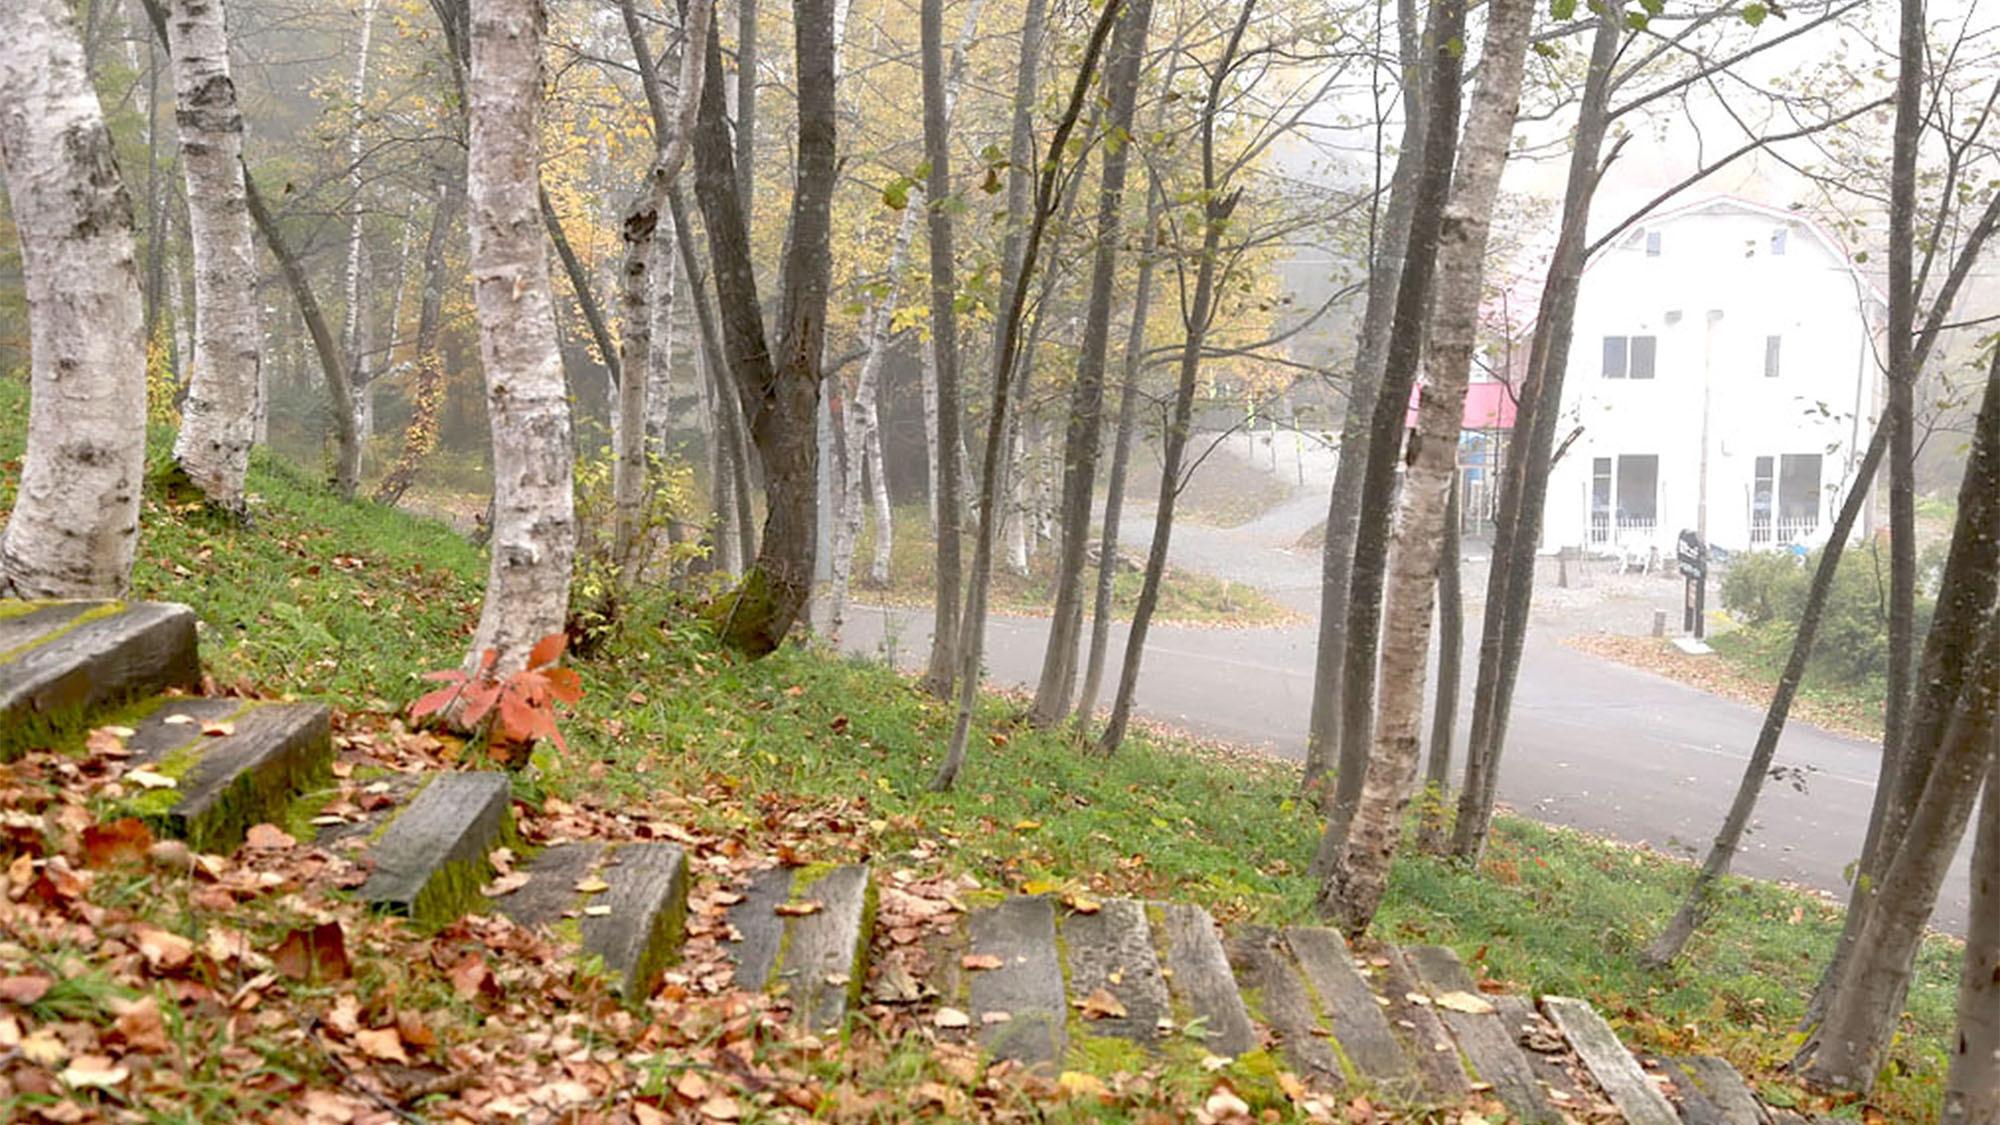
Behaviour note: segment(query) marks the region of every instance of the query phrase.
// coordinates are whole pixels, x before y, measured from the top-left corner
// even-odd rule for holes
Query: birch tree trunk
[[[361,278],[363,270],[362,191],[362,122],[372,30],[378,0],[362,0],[357,43],[350,85],[347,185],[349,196],[349,229],[344,284],[345,306],[342,339],[351,368],[348,372],[349,410],[353,419],[351,441],[342,441],[337,450],[342,463],[337,471],[341,479],[359,479],[363,454],[369,434],[364,421],[370,413],[362,407],[370,379],[362,345]]]
[[[1352,937],[1365,932],[1379,905],[1402,830],[1420,756],[1426,665],[1447,494],[1455,467],[1465,392],[1476,342],[1483,264],[1494,202],[1517,115],[1533,4],[1528,0],[1492,0],[1481,58],[1479,84],[1474,96],[1436,254],[1437,282],[1428,368],[1431,383],[1422,390],[1417,428],[1401,491],[1396,548],[1385,608],[1378,711],[1362,795],[1343,848],[1338,852],[1320,892],[1320,908]]]
[[[1579,112],[1558,237],[1541,297],[1515,427],[1518,438],[1504,468],[1489,571],[1463,783],[1451,845],[1453,855],[1476,860],[1483,848],[1491,819],[1514,686],[1525,641],[1537,552],[1586,251],[1588,218],[1602,169],[1600,155],[1612,118],[1609,105],[1617,56],[1626,35],[1623,0],[1606,0],[1600,9]]]
[[[651,113],[657,154],[640,191],[625,213],[620,233],[626,248],[622,273],[622,295],[625,317],[615,408],[613,477],[614,557],[628,585],[639,578],[643,507],[649,478],[648,405],[656,364],[652,355],[655,314],[651,303],[658,286],[650,271],[655,261],[656,232],[662,220],[667,196],[684,165],[706,68],[698,44],[705,43],[713,9],[711,1],[688,5],[679,81],[677,114],[669,116],[650,49],[631,0],[621,0],[620,8]]]
[[[466,199],[464,181],[457,168],[441,169],[441,186],[435,201],[424,253],[422,293],[414,349],[414,373],[411,392],[412,415],[404,433],[398,458],[379,484],[373,498],[379,503],[393,505],[399,502],[437,442],[442,410],[444,374],[438,345],[441,331],[446,244]]]
[[[1344,647],[1352,567],[1375,404],[1382,388],[1392,325],[1416,202],[1418,176],[1425,163],[1426,117],[1424,58],[1415,0],[1396,0],[1404,121],[1381,234],[1374,249],[1360,338],[1348,394],[1322,549],[1322,591],[1306,758],[1302,778],[1302,790],[1324,809],[1330,802],[1327,781],[1337,759],[1342,762],[1341,776],[1350,778],[1348,807],[1358,794],[1358,782],[1365,765],[1365,746],[1346,756],[1340,754]]]
[[[1054,605],[1039,683],[1029,710],[1030,721],[1047,727],[1068,715],[1076,683],[1084,599],[1084,575],[1102,432],[1104,374],[1109,341],[1112,295],[1123,234],[1124,192],[1139,75],[1151,19],[1151,0],[1130,0],[1114,35],[1106,70],[1104,95],[1109,101],[1109,136],[1102,162],[1091,286],[1064,439],[1060,517],[1061,539],[1056,562]]]
[[[69,6],[61,0],[17,0],[0,6],[0,159],[19,237],[30,320],[31,385],[27,440],[16,501],[0,540],[0,597],[114,597],[123,594],[129,581],[137,535],[144,458],[145,354],[131,202],[117,169],[111,138],[89,78]]]
[[[1408,397],[1424,348],[1440,234],[1458,137],[1466,0],[1434,0],[1426,27],[1430,65],[1425,78],[1425,158],[1415,180],[1411,215],[1381,383],[1369,425],[1372,434],[1362,471],[1346,617],[1342,622],[1339,752],[1342,766],[1327,824],[1309,871],[1325,880],[1346,843],[1349,825],[1361,801],[1372,744],[1381,600]]]
[[[1445,842],[1444,821],[1445,795],[1449,787],[1461,682],[1464,623],[1462,580],[1462,475],[1454,467],[1448,487],[1440,557],[1437,566],[1438,679],[1433,696],[1433,709],[1423,797],[1420,807],[1418,847],[1427,854],[1441,854]]]
[[[539,110],[541,103],[541,44],[546,18],[541,0],[484,0],[472,8],[468,196],[474,293],[493,438],[494,512],[488,587],[467,665],[478,666],[483,650],[498,650],[497,672],[504,675],[520,668],[534,643],[563,629],[576,531],[573,507],[571,421],[557,342],[547,259],[539,212]]]
[[[260,376],[260,308],[256,298],[257,263],[240,162],[243,125],[230,72],[224,0],[171,0],[167,19],[169,46],[175,70],[177,115],[195,264],[196,312],[193,368],[174,450],[175,461],[214,506],[241,515],[249,451],[254,439]]]
[[[1958,995],[1958,1034],[1953,1048],[1939,1125],[2000,1125],[2000,765],[1990,763],[1971,868],[1969,923]]]

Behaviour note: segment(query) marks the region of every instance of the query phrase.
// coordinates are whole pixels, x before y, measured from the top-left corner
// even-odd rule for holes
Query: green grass
[[[1809,667],[1800,685],[1798,695],[1823,710],[1838,716],[1857,730],[1870,731],[1879,737],[1887,696],[1886,682],[1881,676],[1852,679],[1815,671]],[[1712,648],[1733,669],[1774,688],[1789,657],[1792,641],[1791,628],[1775,622],[1757,626],[1747,626],[1716,632],[1707,638]]]
[[[1252,587],[1181,568],[1169,568],[1163,579],[1155,621],[1194,624],[1264,625],[1291,622],[1297,615]],[[928,514],[921,504],[896,507],[891,515],[897,532],[891,544],[890,581],[886,588],[865,583],[874,549],[875,529],[871,521],[863,526],[855,552],[854,599],[884,601],[894,604],[929,604],[934,592],[935,546],[928,532]],[[994,610],[1046,613],[1054,603],[1054,559],[1046,553],[1032,558],[1027,575],[1016,575],[997,558],[989,595]],[[1113,579],[1112,615],[1115,620],[1130,621],[1144,577],[1135,569],[1119,571]],[[1120,555],[1142,562],[1146,544],[1121,544]],[[972,529],[967,529],[960,556],[969,564],[973,550]],[[1092,567],[1086,579],[1086,597],[1094,598],[1096,572]]]
[[[841,810],[855,830],[811,836],[804,861],[836,861],[866,853],[878,862],[974,873],[986,887],[1056,887],[1202,903],[1225,919],[1310,922],[1313,884],[1303,871],[1318,836],[1318,820],[1296,800],[1296,767],[1141,730],[1110,759],[1085,749],[1073,730],[1038,731],[1018,722],[1018,700],[983,700],[969,763],[952,793],[927,788],[951,729],[950,709],[883,665],[793,644],[754,664],[723,650],[699,626],[697,612],[662,595],[641,600],[598,656],[580,665],[586,699],[566,725],[570,755],[542,755],[545,793],[601,800],[724,791],[730,799],[687,801],[688,819],[755,845],[769,818],[791,809]],[[1450,944],[1483,972],[1529,989],[1590,997],[1641,1047],[1723,1053],[1783,1098],[1774,1066],[1790,1053],[1789,1030],[1833,943],[1839,916],[1819,899],[1765,883],[1731,880],[1714,919],[1670,971],[1642,970],[1633,955],[1672,911],[1693,870],[1663,857],[1502,816],[1482,871],[1409,855],[1399,860],[1375,933],[1390,941]],[[203,655],[218,677],[358,708],[393,709],[417,695],[421,671],[457,664],[478,614],[484,557],[440,525],[367,504],[342,504],[303,473],[262,458],[253,467],[256,527],[244,530],[149,493],[135,594],[191,602],[204,619]],[[1875,1101],[1893,1121],[1933,1113],[1951,1021],[1957,952],[1943,941],[1926,946],[1892,1071]],[[22,394],[14,380],[0,380],[0,466],[19,456]],[[14,470],[0,471],[0,503],[10,502]]]

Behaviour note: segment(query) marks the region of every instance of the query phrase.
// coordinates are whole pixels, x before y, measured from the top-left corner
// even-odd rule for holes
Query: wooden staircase
[[[866,1004],[892,1003],[926,1010],[935,1035],[1048,1075],[1136,1068],[1157,1057],[1183,1057],[1248,1078],[1291,1076],[1330,1096],[1366,1096],[1390,1105],[1456,1105],[1477,1094],[1524,1124],[1617,1119],[1640,1125],[1800,1125],[1803,1119],[1763,1105],[1723,1059],[1637,1060],[1587,1001],[1487,994],[1451,949],[1348,944],[1338,932],[1318,927],[1218,926],[1205,910],[1189,904],[970,893],[926,944],[931,972],[917,987],[883,987],[876,880],[868,866],[770,867],[750,877],[726,912],[738,988],[774,993],[813,1033],[840,1036]],[[333,755],[325,706],[200,697],[194,614],[185,607],[155,603],[0,603],[0,760],[55,742],[80,742],[86,728],[121,730],[129,811],[205,850],[228,851],[258,822],[283,822],[294,799],[325,782]],[[580,840],[550,845],[531,855],[515,837],[511,778],[498,772],[447,772],[383,778],[384,805],[361,823],[326,824],[320,844],[362,850],[373,868],[358,897],[427,929],[485,911],[564,933],[636,1002],[649,994],[682,945],[692,870],[680,847],[657,841]],[[504,893],[495,894],[494,856],[523,855]]]

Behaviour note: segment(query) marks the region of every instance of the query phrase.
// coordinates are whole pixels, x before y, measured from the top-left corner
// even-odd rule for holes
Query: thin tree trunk
[[[1107,38],[1122,0],[1106,0],[1083,52],[1064,114],[1053,131],[1039,175],[1032,215],[1025,229],[998,327],[999,335],[992,358],[993,402],[988,424],[981,475],[980,518],[959,638],[961,663],[957,675],[957,706],[952,737],[930,788],[936,791],[950,790],[963,766],[973,713],[979,695],[986,609],[1003,466],[1001,456],[1013,395],[1016,352],[1030,282],[1048,222],[1055,209],[1066,146],[1080,116]],[[1038,24],[1040,0],[1030,0],[1031,23]],[[1023,47],[1040,38],[1023,31]],[[1032,99],[1033,83],[1028,82],[1024,95]],[[1023,104],[1016,100],[1017,125]]]
[[[1158,246],[1157,228],[1165,200],[1156,179],[1148,169],[1147,207],[1121,376],[1120,406],[1108,479],[1090,639],[1084,682],[1075,714],[1086,723],[1093,717],[1099,696],[1109,640],[1123,504],[1139,402],[1139,377]],[[1172,68],[1170,63],[1166,86],[1171,90]],[[1165,102],[1163,98],[1159,116],[1164,117]]]
[[[1686,942],[1710,915],[1719,881],[1728,873],[1749,823],[1787,721],[1789,709],[1806,669],[1840,560],[1888,443],[1888,426],[1878,426],[1823,548],[1798,620],[1792,646],[1728,814],[1680,908],[1657,939],[1640,954],[1641,963],[1661,968],[1679,956]]]
[[[358,482],[366,434],[361,425],[361,397],[367,393],[368,375],[362,349],[361,280],[363,269],[362,192],[362,123],[372,31],[378,0],[361,0],[360,24],[349,90],[349,123],[346,179],[348,194],[348,239],[344,281],[344,316],[342,340],[351,367],[348,372],[350,398],[345,407],[355,416],[353,441],[341,443],[337,454],[344,460],[352,458],[352,465],[343,463],[336,472],[341,479],[353,478]]]
[[[1462,667],[1464,620],[1462,586],[1461,474],[1455,468],[1448,487],[1441,552],[1437,568],[1438,674],[1425,775],[1425,792],[1420,807],[1419,848],[1430,855],[1442,853],[1445,842],[1445,796],[1449,786]]]
[[[257,412],[261,336],[256,296],[257,264],[240,163],[243,125],[230,72],[224,0],[174,0],[166,21],[176,77],[176,102],[195,266],[196,306],[194,364],[175,447],[175,461],[213,505],[236,514],[244,511],[243,490]]]
[[[541,61],[545,14],[541,0],[482,0],[472,11],[469,111],[468,200],[475,303],[493,439],[494,485],[491,561],[484,605],[466,664],[477,669],[486,650],[498,651],[493,670],[502,676],[521,668],[537,641],[564,628],[576,534],[572,490],[571,421],[557,342],[553,301],[540,219],[538,115],[542,99]]]
[[[1430,383],[1421,392],[1418,421],[1401,489],[1395,553],[1384,615],[1379,711],[1363,788],[1344,846],[1336,854],[1318,896],[1321,909],[1352,937],[1366,931],[1384,893],[1416,777],[1420,752],[1426,666],[1447,495],[1455,469],[1465,393],[1476,343],[1483,263],[1494,204],[1518,110],[1533,3],[1529,0],[1491,0],[1478,80],[1434,257],[1438,279],[1427,368]]]
[[[843,472],[833,474],[832,482],[838,501],[831,564],[833,578],[829,595],[829,629],[837,638],[842,621],[853,569],[853,555],[866,514],[868,497],[864,495],[868,448],[875,439],[879,422],[876,405],[877,391],[888,350],[891,324],[900,301],[900,284],[917,227],[919,199],[915,192],[901,214],[882,282],[886,290],[869,308],[862,335],[865,354],[852,386],[845,391],[846,407],[838,439],[847,453],[842,460]],[[891,531],[886,519],[878,519],[876,548],[880,551]]]
[[[1076,683],[1084,604],[1084,579],[1102,431],[1105,365],[1109,342],[1112,298],[1123,234],[1124,193],[1139,75],[1151,19],[1151,0],[1130,0],[1112,41],[1103,96],[1109,100],[1109,140],[1102,160],[1091,285],[1072,389],[1063,450],[1060,513],[1061,538],[1056,559],[1054,604],[1038,687],[1028,713],[1031,722],[1047,727],[1068,715]]]
[[[27,440],[14,507],[0,536],[0,595],[19,597],[117,597],[127,590],[136,545],[145,443],[145,351],[142,304],[134,251],[132,204],[116,168],[111,138],[87,71],[71,13],[64,0],[17,0],[0,6],[0,127],[0,159],[21,247],[31,335],[30,394]]]
[[[378,485],[374,497],[377,503],[396,505],[410,486],[438,439],[444,392],[443,366],[438,346],[442,320],[446,244],[465,199],[465,180],[455,167],[442,173],[424,253],[423,285],[414,350],[414,373],[411,392],[412,414],[404,433],[398,458]]]
[[[733,150],[739,205],[746,231],[754,229],[756,106],[758,54],[758,0],[737,0],[737,25],[736,112]]]
[[[1302,778],[1303,791],[1324,809],[1332,802],[1325,783],[1339,756],[1344,647],[1355,542],[1376,401],[1381,391],[1394,313],[1417,200],[1417,186],[1426,140],[1423,48],[1417,25],[1416,0],[1396,0],[1404,121],[1381,234],[1374,249],[1358,351],[1347,394],[1347,402],[1322,547],[1322,590],[1307,749]],[[1342,766],[1341,775],[1353,777],[1355,790],[1366,759],[1358,752]]]
[[[276,259],[308,331],[324,379],[336,445],[336,491],[343,500],[352,500],[358,488],[359,455],[352,406],[353,397],[347,376],[348,369],[301,261],[283,236],[246,166],[244,170],[245,197],[253,223]]]
[[[1609,125],[1614,62],[1626,34],[1623,0],[1607,0],[1600,12],[1583,93],[1558,238],[1541,298],[1514,430],[1517,439],[1504,468],[1491,555],[1464,775],[1451,844],[1452,854],[1475,861],[1484,846],[1491,820],[1512,697],[1527,632],[1535,563],[1555,446],[1582,271],[1585,265],[1588,217],[1601,171],[1600,156]]]
[[[1127,731],[1144,653],[1144,646],[1165,573],[1177,498],[1184,483],[1182,467],[1192,427],[1192,411],[1203,344],[1214,317],[1221,236],[1241,198],[1242,188],[1229,188],[1218,176],[1215,148],[1216,120],[1224,84],[1234,67],[1240,45],[1255,8],[1256,0],[1245,0],[1213,71],[1199,121],[1204,205],[1203,239],[1196,265],[1196,282],[1186,311],[1173,414],[1164,434],[1163,462],[1153,533],[1144,576],[1126,641],[1116,695],[1097,747],[1107,754],[1117,751]]]
[[[1408,399],[1422,352],[1438,247],[1457,141],[1465,14],[1464,0],[1434,0],[1426,39],[1433,45],[1431,68],[1425,77],[1426,119],[1425,160],[1416,180],[1414,202],[1383,375],[1370,425],[1372,436],[1364,465],[1349,585],[1348,614],[1343,626],[1340,753],[1343,763],[1327,825],[1310,872],[1323,879],[1330,874],[1348,835],[1348,825],[1360,803],[1371,752],[1375,676],[1382,593]]]
[[[606,320],[588,275],[566,236],[560,217],[556,212],[546,190],[541,188],[538,195],[540,218],[557,253],[572,292],[577,301],[593,343],[614,389],[623,382],[618,346],[611,339]]]
[[[623,350],[617,365],[613,467],[614,557],[626,582],[635,584],[639,577],[643,511],[649,477],[647,427],[653,367],[653,294],[657,287],[649,269],[654,261],[655,236],[669,192],[684,165],[705,68],[695,44],[706,42],[713,2],[696,2],[687,7],[685,49],[679,75],[677,116],[669,116],[653,59],[632,0],[621,0],[621,12],[652,117],[656,156],[641,189],[624,215],[620,235],[625,244],[622,291],[625,319]],[[541,202],[545,216],[553,217],[544,191]]]
[[[937,560],[931,646],[923,684],[933,695],[948,697],[954,685],[960,633],[964,451],[961,430],[961,387],[956,307],[955,234],[951,211],[944,205],[951,192],[949,126],[969,38],[976,25],[977,1],[969,13],[952,61],[952,80],[947,87],[942,60],[942,0],[922,0],[920,15],[924,149],[928,165],[925,190],[929,254],[931,334],[925,358],[927,435],[930,439],[930,489]],[[1039,10],[1044,0],[1029,0],[1029,16],[1036,29],[1023,31],[1020,81],[1032,96],[1035,52],[1039,44]],[[1025,176],[1025,170],[1010,169],[1010,184],[1017,174]]]
[[[2000,1125],[2000,765],[1989,763],[1977,838],[1971,866],[1969,923],[1957,1001],[1958,1033],[1952,1050],[1940,1125]]]
[[[692,231],[679,189],[671,186],[667,195],[675,237],[695,319],[703,386],[710,391],[711,444],[715,466],[712,476],[713,501],[717,517],[716,536],[726,574],[743,575],[756,552],[748,489],[748,466],[739,411],[739,398],[730,386],[730,376],[722,355],[721,337],[693,241]]]

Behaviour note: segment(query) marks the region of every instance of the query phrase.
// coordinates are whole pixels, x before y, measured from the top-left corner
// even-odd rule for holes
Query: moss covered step
[[[263,821],[281,822],[291,801],[302,791],[328,778],[332,755],[329,709],[322,705],[189,697],[164,700],[137,720],[126,743],[130,765],[170,782],[139,791],[127,800],[128,809],[206,851],[232,851],[250,827]]]
[[[1755,1096],[1735,1069],[1725,1060],[1711,1055],[1665,1060],[1666,1071],[1681,1099],[1680,1112],[1685,1125],[1763,1125],[1765,1117]]]
[[[736,985],[747,990],[770,991],[788,997],[796,1020],[815,1030],[842,1030],[847,1012],[857,1003],[867,970],[867,953],[873,925],[874,893],[866,865],[775,868],[756,876],[745,899],[730,908],[729,920],[741,937],[731,952],[737,963]]]
[[[429,779],[379,832],[368,848],[374,869],[358,893],[361,899],[391,913],[409,916],[424,927],[443,926],[482,901],[479,888],[493,876],[488,856],[512,835],[508,776],[497,772],[442,773]]]
[[[1310,1085],[1337,1090],[1349,1080],[1341,1061],[1330,1045],[1331,1029],[1323,1020],[1318,1001],[1304,979],[1280,931],[1268,926],[1243,926],[1226,935],[1224,945],[1236,979],[1254,1017],[1264,1024],[1291,1065]]]
[[[1451,1104],[1470,1094],[1473,1084],[1450,1033],[1442,1024],[1433,1005],[1417,1003],[1411,997],[1423,998],[1423,985],[1397,947],[1378,944],[1365,945],[1365,962],[1379,978],[1380,995],[1388,1002],[1384,1013],[1409,1045],[1425,1087],[1435,1101]]]
[[[1549,1100],[1527,1058],[1494,1004],[1479,993],[1476,982],[1453,949],[1437,946],[1414,946],[1402,950],[1427,995],[1434,1001],[1441,1022],[1451,1034],[1475,1079],[1491,1085],[1494,1095],[1521,1121],[1541,1125],[1560,1125],[1563,1116]]]
[[[1321,1005],[1334,1038],[1356,1076],[1383,1092],[1408,1103],[1418,1100],[1423,1086],[1409,1048],[1395,1033],[1376,996],[1354,962],[1344,937],[1335,930],[1319,927],[1291,927],[1283,936],[1305,979]]]
[[[1647,1077],[1643,1070],[1609,1026],[1586,1000],[1544,995],[1541,1006],[1565,1036],[1595,1080],[1631,1125],[1681,1125],[1680,1115]]]
[[[1160,1038],[1163,1020],[1168,1027],[1177,1027],[1144,904],[1135,900],[1104,901],[1095,912],[1069,912],[1060,921],[1060,935],[1072,1008],[1079,1013],[1081,1022],[1073,1025],[1080,1035],[1117,1038],[1150,1047]]]
[[[560,931],[572,925],[586,955],[598,956],[618,980],[620,992],[630,1002],[642,1001],[680,946],[684,930],[687,890],[687,869],[684,851],[668,843],[639,842],[607,845],[593,842],[575,842],[547,847],[522,869],[529,883],[495,901],[499,911],[524,926],[547,926]]]
[[[52,745],[66,727],[81,724],[95,708],[172,689],[194,689],[200,680],[195,615],[187,606],[169,603],[46,601],[0,601],[0,760],[10,758],[42,741]]]
[[[1158,922],[1154,933],[1177,1017],[1184,1013],[1183,1023],[1197,1021],[1205,1031],[1205,1048],[1219,1056],[1236,1057],[1258,1049],[1259,1041],[1238,988],[1212,916],[1202,908],[1186,904],[1153,904],[1148,910]]]
[[[995,967],[968,973],[966,1002],[982,1048],[995,1058],[1013,1060],[1055,1076],[1068,1049],[1067,1008],[1063,970],[1058,949],[1055,900],[1047,895],[1015,896],[970,911],[966,920],[970,954]]]

